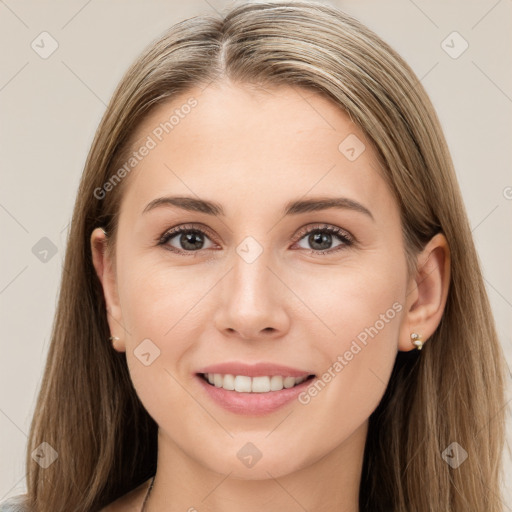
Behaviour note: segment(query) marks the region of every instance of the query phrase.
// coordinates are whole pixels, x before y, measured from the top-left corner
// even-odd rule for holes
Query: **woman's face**
[[[138,129],[134,160],[127,162],[117,238],[112,284],[103,279],[108,306],[111,332],[120,338],[115,348],[124,350],[134,386],[145,408],[159,425],[161,440],[208,468],[234,477],[255,479],[281,476],[303,468],[332,453],[355,454],[351,447],[365,439],[368,418],[382,399],[398,350],[409,350],[406,312],[411,302],[398,206],[380,173],[374,150],[359,128],[335,104],[308,90],[283,87],[265,91],[224,82],[192,90],[155,110]],[[278,378],[316,375],[295,387],[286,387],[297,381]],[[211,371],[213,386],[198,374]],[[187,233],[166,233],[181,227],[191,231]]]

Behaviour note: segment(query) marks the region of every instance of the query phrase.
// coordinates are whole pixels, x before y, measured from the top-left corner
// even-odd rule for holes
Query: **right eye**
[[[185,255],[189,255],[202,249],[207,249],[212,247],[204,247],[205,240],[209,240],[213,247],[213,244],[205,231],[196,227],[189,227],[185,226],[179,226],[168,231],[159,239],[158,245],[164,245],[170,250],[179,254]]]

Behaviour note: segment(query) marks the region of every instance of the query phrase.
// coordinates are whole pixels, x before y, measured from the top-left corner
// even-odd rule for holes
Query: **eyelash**
[[[317,232],[321,233],[325,232],[336,235],[342,244],[334,248],[325,250],[303,249],[307,251],[311,254],[319,255],[332,254],[351,246],[355,243],[354,237],[344,230],[335,226],[324,224],[318,224],[308,227],[300,232],[294,239],[294,244],[298,242],[308,235]],[[157,240],[157,245],[162,246],[177,235],[184,233],[200,233],[213,240],[214,238],[211,233],[204,228],[200,228],[193,224],[182,225],[167,231]],[[194,251],[186,251],[169,246],[165,248],[175,253],[185,256],[195,256],[205,249],[201,249]]]

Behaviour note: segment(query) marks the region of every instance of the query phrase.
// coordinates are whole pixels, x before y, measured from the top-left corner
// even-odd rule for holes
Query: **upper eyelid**
[[[167,236],[173,236],[185,231],[196,231],[203,232],[213,238],[215,238],[212,231],[206,226],[202,224],[192,223],[184,223],[186,224],[181,224],[168,229],[160,236],[157,238],[160,240]]]
[[[321,231],[325,230],[332,233],[336,234],[342,237],[344,236],[352,242],[356,240],[351,233],[344,229],[330,224],[322,223],[317,224],[310,224],[301,229],[296,237],[293,237],[299,239],[311,232],[317,231]]]

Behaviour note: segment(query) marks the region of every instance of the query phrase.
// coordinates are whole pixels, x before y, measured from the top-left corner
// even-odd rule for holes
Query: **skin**
[[[131,376],[142,403],[159,425],[158,470],[146,510],[219,512],[296,510],[356,512],[368,419],[385,392],[397,352],[415,349],[410,340],[410,332],[419,332],[426,341],[441,321],[449,284],[449,252],[445,237],[437,234],[418,256],[418,272],[408,279],[398,206],[381,175],[374,150],[362,132],[335,104],[311,91],[284,86],[266,91],[226,81],[191,90],[155,110],[138,129],[136,147],[192,95],[199,103],[125,178],[114,260],[104,250],[104,232],[97,228],[91,236],[94,265],[104,290],[111,333],[119,338],[113,349],[125,352]],[[236,360],[250,363],[264,361],[286,364],[322,376],[365,328],[372,326],[397,302],[402,308],[323,389],[307,405],[295,401],[263,417],[243,416],[224,410],[207,397],[193,373],[204,365]],[[374,219],[358,211],[333,208],[283,217],[282,210],[287,201],[317,197],[348,197],[370,209]],[[193,223],[208,229],[197,249],[185,257],[156,244],[158,239],[172,227]],[[227,214],[222,218],[165,205],[141,214],[149,201],[168,195],[184,195],[219,202]],[[323,255],[312,252],[319,247],[302,229],[320,223],[342,228],[357,240],[348,246],[334,234],[321,248],[332,251]],[[104,510],[115,511],[140,510],[149,481]],[[355,134],[367,147],[357,159],[351,162],[337,147],[350,134]],[[146,367],[134,355],[135,348],[147,337],[160,349],[160,356]],[[249,265],[235,249],[249,235],[257,240],[264,252]],[[249,441],[263,454],[251,469],[242,464],[236,453]],[[178,233],[166,246],[186,249]]]

